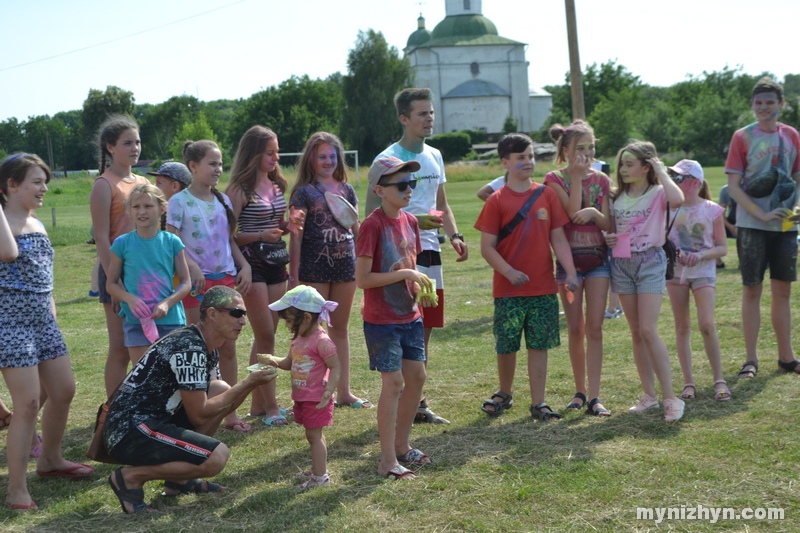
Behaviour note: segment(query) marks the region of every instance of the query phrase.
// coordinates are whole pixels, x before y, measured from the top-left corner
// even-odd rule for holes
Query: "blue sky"
[[[288,0],[143,0],[120,2],[88,0],[0,0],[3,25],[0,41],[0,121],[80,108],[90,89],[116,85],[133,92],[137,103],[159,103],[174,95],[191,94],[205,100],[245,97],[297,74],[323,78],[336,71],[346,72],[346,60],[360,30],[374,29],[383,32],[389,43],[402,50],[422,11],[430,30],[445,16],[444,0]],[[755,74],[767,70],[782,78],[786,73],[798,73],[796,25],[800,18],[800,1],[688,0],[576,0],[582,65],[616,60],[650,85],[670,85],[703,72],[742,65],[746,72]],[[563,0],[483,0],[483,14],[495,23],[501,36],[528,43],[529,83],[535,87],[562,83],[569,65]],[[87,47],[92,48],[48,60],[41,59]],[[153,28],[158,28],[126,39],[121,37]]]

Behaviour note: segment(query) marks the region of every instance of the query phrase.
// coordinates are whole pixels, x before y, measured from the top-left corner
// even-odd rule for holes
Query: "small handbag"
[[[601,266],[605,263],[607,256],[607,249],[604,247],[587,247],[583,248],[576,248],[572,249],[573,264],[577,272],[589,272]]]
[[[796,183],[783,168],[782,159],[784,142],[779,129],[779,149],[777,153],[778,165],[773,164],[770,169],[766,172],[747,180],[743,184],[743,190],[750,196],[757,199],[770,197],[770,209],[775,209],[788,200],[794,201],[794,197],[796,193]]]
[[[269,266],[276,267],[282,267],[289,263],[289,256],[285,241],[281,239],[275,242],[269,242],[265,241],[254,243],[252,249],[259,259]]]
[[[105,446],[103,435],[104,428],[109,408],[109,407],[116,396],[117,392],[116,390],[109,400],[101,405],[98,410],[93,436],[86,454],[89,459],[99,462],[110,464],[121,464],[117,460],[110,456]]]

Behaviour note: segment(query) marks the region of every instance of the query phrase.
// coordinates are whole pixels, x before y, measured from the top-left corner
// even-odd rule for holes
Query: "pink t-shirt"
[[[709,200],[704,200],[699,205],[689,207],[684,206],[677,210],[671,208],[671,217],[676,217],[670,234],[670,238],[677,248],[688,254],[711,249],[715,246],[714,233],[714,221],[724,213],[724,208]],[[693,267],[685,267],[676,262],[675,269],[675,278],[694,279],[704,277],[716,277],[716,259],[704,259]],[[686,268],[686,275],[682,272]]]
[[[356,257],[368,256],[373,259],[371,271],[383,273],[404,269],[415,269],[417,254],[421,252],[422,248],[417,218],[402,209],[399,218],[393,219],[385,215],[381,209],[375,209],[361,224],[356,245]],[[416,283],[406,280],[385,286],[364,289],[363,319],[367,322],[380,325],[409,323],[421,317],[416,301],[419,289]]]
[[[329,374],[329,370],[325,362],[329,357],[336,356],[337,352],[335,344],[331,341],[324,329],[320,327],[317,331],[307,337],[298,336],[291,342],[290,355],[292,359],[291,373],[292,387],[292,399],[297,402],[309,401],[318,402],[322,399]]]
[[[660,247],[664,245],[666,237],[666,198],[663,186],[657,185],[649,188],[644,195],[637,198],[632,198],[623,193],[613,201],[612,212],[616,222],[616,230],[617,234],[629,233],[631,238],[631,252],[643,252],[653,247]]]

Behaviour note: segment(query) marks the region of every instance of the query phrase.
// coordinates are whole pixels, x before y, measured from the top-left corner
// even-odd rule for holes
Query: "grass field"
[[[218,434],[234,452],[226,470],[216,479],[231,489],[221,495],[187,496],[178,500],[161,497],[158,482],[146,485],[146,499],[161,511],[149,516],[124,516],[106,481],[113,467],[96,464],[97,474],[89,480],[39,479],[30,463],[29,487],[42,511],[19,515],[0,507],[0,531],[29,531],[354,531],[358,532],[451,531],[487,532],[752,531],[790,532],[799,530],[797,480],[800,469],[797,429],[800,378],[777,372],[775,340],[770,330],[768,294],[762,303],[761,369],[757,379],[743,380],[735,377],[744,355],[740,315],[740,281],[733,252],[718,279],[716,318],[721,340],[724,372],[734,398],[724,404],[714,401],[711,373],[697,331],[693,338],[698,399],[687,403],[686,415],[679,424],[665,425],[662,411],[630,416],[626,410],[638,400],[641,390],[632,357],[630,335],[624,319],[606,321],[604,370],[601,397],[614,416],[604,420],[573,412],[557,423],[531,421],[524,356],[519,361],[515,386],[515,407],[499,418],[488,418],[479,410],[481,401],[497,388],[492,321],[491,270],[480,256],[477,233],[472,227],[482,205],[473,195],[488,177],[482,174],[476,181],[454,181],[447,186],[448,197],[470,248],[470,260],[457,264],[451,247],[444,252],[448,327],[434,332],[426,391],[434,410],[453,421],[450,426],[414,426],[412,443],[431,455],[436,465],[422,469],[418,479],[407,483],[386,481],[376,474],[379,450],[375,410],[336,409],[333,427],[326,429],[333,486],[302,492],[295,489],[293,474],[311,465],[302,427],[256,428],[252,435]],[[64,443],[65,457],[81,461],[89,440],[97,406],[105,399],[102,378],[106,346],[103,312],[96,300],[87,297],[95,248],[82,243],[88,236],[88,202],[70,184],[55,180],[44,205],[56,206],[59,223],[51,231],[56,246],[56,299],[60,324],[70,350],[77,386]],[[785,520],[666,520],[660,524],[637,518],[636,508],[696,507],[783,508]],[[368,367],[357,304],[350,319],[354,392],[377,402],[380,380]],[[574,393],[562,319],[562,347],[551,350],[546,401],[561,410]],[[659,329],[672,355],[675,390],[680,392],[682,381],[675,351],[671,311],[665,298]],[[721,169],[706,169],[714,197],[725,179]],[[237,344],[243,369],[253,334],[247,329]],[[285,372],[279,378],[279,398],[284,405],[290,402],[289,378]],[[290,335],[281,326],[276,353],[287,353]],[[0,490],[4,490],[5,452],[0,454]],[[40,210],[41,218],[51,227],[49,208]],[[502,172],[483,168],[491,179]],[[0,384],[0,395],[8,399],[6,388]]]

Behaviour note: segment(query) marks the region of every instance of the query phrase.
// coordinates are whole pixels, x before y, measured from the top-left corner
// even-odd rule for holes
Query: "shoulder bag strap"
[[[498,244],[505,238],[509,236],[516,227],[518,225],[525,219],[528,212],[539,197],[544,192],[545,185],[541,185],[533,192],[520,210],[510,222],[503,228],[498,235],[496,243]]]

